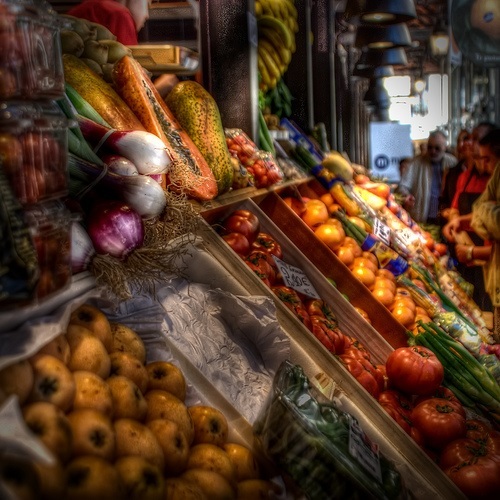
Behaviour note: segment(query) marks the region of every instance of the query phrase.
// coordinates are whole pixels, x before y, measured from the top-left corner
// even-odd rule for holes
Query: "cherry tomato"
[[[453,440],[465,437],[467,429],[465,419],[446,399],[436,398],[431,398],[420,403],[411,411],[411,419],[413,424],[422,434],[426,445],[435,449],[441,449]]]
[[[441,384],[444,377],[444,369],[440,361],[431,350],[421,346],[413,346],[411,347],[402,347],[395,350],[391,353],[387,359],[386,364],[387,375],[391,386],[409,394],[422,395],[431,395]]]
[[[221,236],[226,241],[235,252],[241,256],[246,256],[250,250],[250,244],[247,238],[242,234],[238,232],[232,232]]]

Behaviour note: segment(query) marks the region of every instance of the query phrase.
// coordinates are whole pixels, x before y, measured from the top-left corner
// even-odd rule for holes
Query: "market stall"
[[[257,12],[260,37],[259,72],[274,68],[268,46],[277,35],[287,48],[273,76],[261,81],[262,107],[259,111],[259,141],[250,140],[250,131],[227,127],[209,90],[193,80],[181,81],[163,101],[139,59],[101,26],[42,9],[38,4],[0,4],[8,21],[0,26],[11,41],[14,58],[0,61],[4,82],[0,126],[2,260],[0,316],[1,497],[25,498],[177,498],[183,491],[201,498],[320,498],[353,495],[381,498],[459,498],[481,487],[487,493],[497,488],[498,346],[482,316],[426,235],[391,197],[389,186],[359,173],[339,152],[326,152],[285,117],[292,112],[284,105],[279,116],[263,111],[277,100],[278,83],[294,51],[294,34],[298,29],[292,1],[280,2],[288,11]],[[490,477],[481,485],[466,478],[479,461]],[[458,457],[450,447],[465,440],[469,455]],[[41,39],[45,57],[39,57],[36,41]]]

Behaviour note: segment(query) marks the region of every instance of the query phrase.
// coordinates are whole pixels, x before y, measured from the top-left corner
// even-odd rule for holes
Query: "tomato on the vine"
[[[232,233],[225,234],[221,237],[230,245],[231,249],[241,256],[246,256],[250,250],[250,244],[247,238],[242,234],[238,232],[230,232]]]
[[[393,351],[388,357],[386,363],[386,370],[390,385],[408,394],[423,395],[431,395],[441,384],[444,377],[444,368],[440,361],[431,350],[421,346],[413,346],[409,347],[401,347]]]
[[[259,232],[255,240],[252,244],[252,247],[259,250],[263,250],[281,259],[283,256],[281,247],[277,241],[270,235],[264,232]]]
[[[422,434],[426,445],[435,449],[441,449],[453,440],[465,437],[467,429],[464,416],[456,410],[454,406],[445,399],[437,398],[430,398],[418,404],[411,412],[411,420],[413,424]]]

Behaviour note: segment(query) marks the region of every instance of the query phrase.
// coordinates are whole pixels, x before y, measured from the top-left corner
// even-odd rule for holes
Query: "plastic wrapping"
[[[67,157],[67,120],[55,103],[51,102],[44,103],[14,101],[0,103],[0,156],[2,156],[2,167],[18,200],[24,205],[29,205],[66,195],[68,191]]]
[[[257,188],[267,188],[283,180],[284,176],[282,171],[271,153],[260,150],[252,140],[240,129],[225,129],[226,142],[229,150],[232,156],[237,158],[253,178],[253,185]]]
[[[61,56],[61,50],[58,20],[54,12],[38,1],[29,1],[5,2],[1,0],[0,5],[0,37],[1,41],[0,62],[0,79],[3,83],[0,87],[0,99],[58,99],[64,94],[64,80]]]
[[[379,451],[378,446],[367,437],[354,417],[338,408],[332,402],[320,403],[301,367],[284,361],[276,375],[272,392],[264,410],[253,427],[264,448],[273,460],[294,479],[310,499],[341,498],[366,498],[389,499],[405,498],[406,492],[401,475],[390,461]]]

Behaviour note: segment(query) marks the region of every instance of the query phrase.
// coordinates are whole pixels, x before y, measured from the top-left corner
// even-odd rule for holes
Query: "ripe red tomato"
[[[313,335],[331,352],[338,355],[343,354],[345,346],[346,337],[338,328],[336,324],[330,321],[325,317],[313,315],[310,315]]]
[[[414,402],[414,406],[427,399],[434,398],[438,398],[447,399],[448,403],[454,406],[455,410],[461,414],[465,417],[466,415],[464,407],[460,401],[451,390],[444,386],[440,386],[439,388],[430,395],[426,396],[420,396],[416,398]]]
[[[496,437],[500,435],[498,431],[493,430],[491,425],[481,420],[475,419],[466,419],[467,432],[466,437],[473,439],[485,439],[489,436],[492,435]]]
[[[295,290],[289,287],[282,285],[274,286],[273,285],[272,290],[288,309],[290,309],[306,327],[310,330],[312,328],[310,316],[309,316],[299,295]]]
[[[358,358],[350,356],[345,353],[339,356],[342,361],[348,370],[356,379],[373,397],[378,398],[384,383],[383,374],[377,370],[377,369],[367,358]]]
[[[242,234],[238,232],[232,232],[221,236],[230,246],[236,253],[243,257],[247,255],[250,249],[250,244],[247,238]]]
[[[444,377],[444,369],[440,361],[431,350],[421,346],[414,346],[410,347],[402,347],[395,350],[390,354],[386,362],[386,369],[390,385],[408,394],[423,395],[431,395],[441,384]]]
[[[465,419],[446,399],[436,398],[431,398],[420,403],[411,411],[411,420],[413,424],[422,434],[425,444],[431,448],[436,449],[442,449],[453,440],[465,437],[467,429]]]
[[[259,273],[267,279],[271,285],[276,283],[277,277],[277,268],[270,254],[266,252],[258,250],[252,250],[249,255],[245,259],[245,261],[252,263],[257,269]]]
[[[263,250],[281,259],[283,258],[281,246],[277,242],[272,236],[264,232],[259,232],[255,240],[252,245],[252,247],[259,250]]]
[[[243,234],[247,239],[250,245],[255,241],[260,229],[260,222],[257,216],[249,210],[234,210],[223,223],[223,226],[225,233],[230,233],[235,232]]]
[[[496,462],[488,457],[477,457],[472,460],[460,463],[445,470],[446,475],[453,481],[468,498],[482,499],[495,498],[500,488],[500,468]]]

